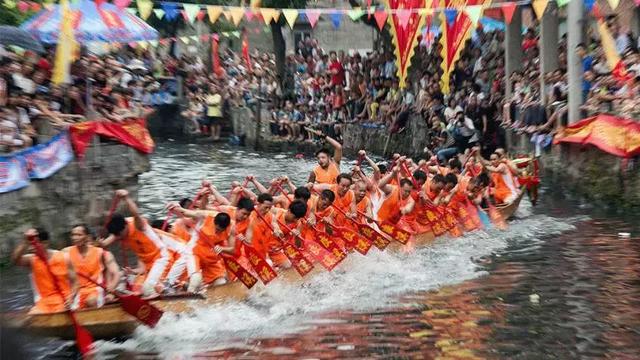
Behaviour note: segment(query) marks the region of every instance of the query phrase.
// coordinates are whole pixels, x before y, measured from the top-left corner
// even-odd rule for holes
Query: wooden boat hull
[[[89,330],[95,339],[109,339],[131,334],[139,324],[137,320],[126,312],[116,303],[99,308],[76,311],[77,318],[80,324]],[[156,306],[166,312],[181,314],[187,314],[199,307],[231,300],[240,301],[246,299],[250,291],[241,282],[234,282],[221,286],[208,288],[204,297],[184,297],[166,298],[150,301]],[[35,335],[68,339],[75,339],[75,334],[67,313],[41,314],[30,315],[25,311],[3,315],[3,320],[9,327],[24,328]],[[278,274],[279,281],[284,281],[295,284],[303,281],[294,269],[287,269]],[[414,236],[412,246],[417,247],[424,246],[436,239],[432,232],[428,232]],[[523,196],[524,191],[512,204],[498,208],[504,218],[508,219],[515,213]],[[394,242],[389,245],[388,250],[397,251],[404,247],[400,243]],[[325,270],[320,266],[316,266],[308,277]],[[264,286],[259,282],[255,287]]]

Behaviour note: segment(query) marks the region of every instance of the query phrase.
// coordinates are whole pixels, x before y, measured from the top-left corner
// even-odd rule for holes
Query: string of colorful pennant
[[[462,10],[476,24],[486,9],[501,9],[506,23],[510,23],[516,8],[520,6],[531,5],[537,17],[541,18],[551,0],[526,0],[483,5],[468,5],[451,8],[441,7],[410,9],[391,9],[371,6],[367,9],[358,8],[348,9],[286,9],[206,5],[187,3],[159,2],[160,8],[154,8],[153,0],[137,0],[137,8],[126,8],[126,10],[134,14],[138,14],[146,21],[153,12],[157,19],[176,20],[180,15],[187,22],[192,23],[197,20],[202,21],[207,15],[210,23],[215,24],[222,15],[237,27],[244,18],[248,21],[264,21],[265,25],[279,21],[280,17],[284,17],[288,25],[292,28],[298,18],[304,16],[313,29],[321,16],[327,16],[335,29],[340,27],[343,17],[347,16],[353,21],[358,21],[363,15],[373,16],[379,28],[383,28],[387,22],[389,15],[396,15],[402,25],[408,22],[412,14],[427,15],[433,15],[437,13],[444,13],[447,18],[453,18]],[[596,0],[584,0],[586,9],[590,11]],[[565,6],[572,0],[555,0],[559,8]],[[620,0],[608,0],[612,9],[616,10]],[[640,0],[636,0],[636,4],[640,6]],[[127,2],[131,0],[115,0]]]
[[[210,33],[205,34],[163,38],[156,40],[141,41],[129,42],[128,45],[133,48],[140,48],[145,50],[149,48],[149,46],[155,48],[159,46],[167,46],[173,42],[180,41],[187,45],[192,43],[197,44],[211,40],[215,36],[240,39],[242,35],[241,31],[226,31],[228,32]],[[116,48],[121,47],[122,44],[111,42],[96,42],[98,43]]]

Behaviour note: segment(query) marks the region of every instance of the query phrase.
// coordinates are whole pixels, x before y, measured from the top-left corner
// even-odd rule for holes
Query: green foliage
[[[36,12],[30,10],[24,13],[20,12],[17,7],[17,6],[11,9],[3,2],[0,5],[0,25],[5,25],[18,26],[28,19],[33,16]],[[43,2],[35,1],[41,4]]]

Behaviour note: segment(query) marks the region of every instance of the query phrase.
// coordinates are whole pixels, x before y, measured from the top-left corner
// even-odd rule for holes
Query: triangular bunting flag
[[[151,0],[138,0],[136,1],[140,15],[143,20],[147,20],[151,13],[153,8],[153,4]]]
[[[139,41],[138,44],[138,46],[145,50],[147,49],[149,45],[148,42],[144,41]]]
[[[186,36],[182,36],[184,37],[179,37],[179,38],[183,43],[188,44],[189,44],[189,38]]]
[[[456,9],[448,8],[444,11],[447,24],[450,25],[456,20],[457,15],[457,11]]]
[[[151,46],[155,48],[156,47],[158,46],[158,41],[156,40],[150,40],[148,41]]]
[[[233,31],[231,34],[237,38],[240,38],[241,34],[240,31]]]
[[[563,7],[569,3],[571,1],[569,0],[557,0],[556,2],[558,7]]]
[[[114,0],[114,2],[113,2],[118,8],[123,9],[129,6],[131,2],[131,0]]]
[[[207,6],[207,11],[209,19],[212,25],[213,24],[214,24],[222,13],[223,9],[219,6]]]
[[[539,21],[542,17],[547,7],[549,0],[533,0],[532,5],[533,8],[537,18]]]
[[[236,27],[241,22],[242,18],[244,15],[244,9],[241,7],[229,7],[225,13],[224,13],[228,20],[231,21]]]
[[[48,10],[51,10],[52,9],[54,4],[50,3],[47,3],[43,4],[44,8]]]
[[[614,10],[618,7],[619,3],[620,0],[608,0],[608,2],[612,10]]]
[[[396,12],[396,16],[398,20],[398,24],[403,28],[406,28],[407,26],[412,13],[412,11],[408,9],[398,9]]]
[[[154,15],[155,13],[156,18],[161,19],[162,19],[165,13],[164,10],[160,9],[153,9]]]
[[[342,18],[342,13],[338,12],[333,12],[331,13],[330,14],[330,18],[334,29],[338,29],[340,26]]]
[[[198,43],[199,41],[199,39],[197,35],[193,35],[191,36],[188,37],[195,43]]]
[[[510,24],[512,20],[517,5],[513,2],[506,2],[501,5],[501,7],[504,17],[506,24]]]
[[[352,21],[356,21],[361,17],[364,15],[364,10],[363,10],[359,8],[355,8],[352,10],[348,11],[348,15],[351,19]]]
[[[252,10],[248,9],[246,9],[245,12],[245,17],[247,20],[248,21],[252,21],[256,15]]]
[[[380,31],[384,28],[388,15],[386,11],[382,9],[378,9],[374,14],[375,19],[377,24]]]
[[[280,14],[279,10],[270,8],[261,8],[260,11],[262,15],[265,25],[268,25],[273,21],[277,23],[279,19]]]
[[[183,3],[183,8],[189,23],[193,23],[200,10],[200,5],[196,4],[193,4]]]
[[[594,6],[595,2],[595,0],[584,0],[584,5],[587,11],[590,12],[591,12]]]
[[[165,14],[165,19],[171,21],[175,20],[178,16],[179,12],[175,3],[162,2],[160,7],[164,10]]]
[[[4,0],[3,5],[8,9],[15,9],[16,7],[16,2],[12,0]]]
[[[137,15],[137,9],[133,8],[126,8],[126,11],[131,14],[133,15]]]
[[[422,8],[418,10],[419,15],[424,16],[433,15],[434,11],[432,8]]]
[[[293,29],[296,20],[298,16],[298,10],[296,9],[282,9],[282,13],[284,16],[291,29]]]
[[[320,16],[320,12],[317,10],[305,10],[305,15],[310,24],[311,27],[314,28],[318,21]]]
[[[134,42],[129,42],[128,44],[130,47],[135,49],[138,45],[138,43]]]
[[[465,7],[465,11],[470,20],[472,24],[472,27],[475,28],[481,16],[483,10],[481,5],[470,5],[472,6],[467,6]]]

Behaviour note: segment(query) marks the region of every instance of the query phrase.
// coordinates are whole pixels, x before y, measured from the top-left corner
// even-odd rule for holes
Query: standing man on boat
[[[342,145],[336,140],[321,133],[317,133],[322,137],[334,148],[334,154],[332,158],[329,149],[324,148],[319,150],[315,153],[318,163],[318,164],[312,171],[307,182],[313,183],[326,184],[337,184],[337,177],[340,173],[340,164],[342,157]]]
[[[99,241],[101,247],[107,247],[119,239],[123,245],[131,249],[138,256],[139,264],[137,269],[129,270],[137,274],[146,276],[142,286],[142,295],[148,297],[157,295],[156,288],[167,268],[172,256],[172,251],[178,252],[182,256],[189,257],[193,256],[189,248],[174,235],[152,228],[140,213],[136,204],[130,197],[127,190],[121,189],[116,191],[116,196],[125,201],[132,216],[127,218],[119,214],[114,214],[107,225],[108,237]]]
[[[53,313],[70,309],[78,292],[78,285],[75,272],[67,254],[61,251],[49,249],[49,233],[42,228],[27,230],[24,235],[24,241],[17,245],[12,255],[12,261],[17,265],[31,268],[32,287],[34,294],[34,305],[28,313],[32,314]],[[37,255],[25,253],[31,246],[32,238],[39,242],[45,250],[47,255],[47,262],[42,261]],[[53,274],[55,278],[50,276],[49,268]],[[59,287],[62,294],[58,292]]]
[[[74,245],[64,248],[63,250],[69,258],[78,277],[79,291],[74,303],[79,309],[95,307],[101,307],[105,302],[104,288],[96,284],[104,285],[108,291],[113,291],[117,286],[121,276],[118,266],[113,257],[102,248],[90,245],[91,236],[88,227],[83,224],[74,225],[71,231],[71,239]]]

